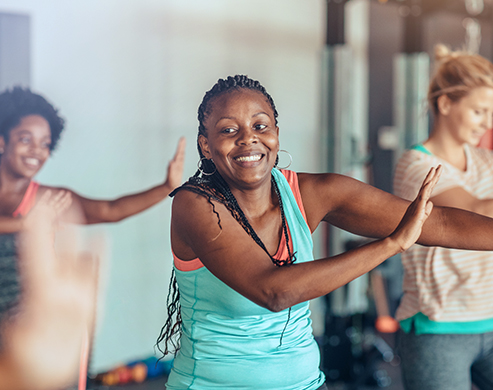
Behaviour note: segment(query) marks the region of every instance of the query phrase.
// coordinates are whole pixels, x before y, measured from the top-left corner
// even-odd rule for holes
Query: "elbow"
[[[125,217],[123,216],[110,216],[107,221],[107,222],[112,223],[114,223],[119,222],[125,219]]]
[[[284,310],[296,304],[293,300],[291,295],[288,291],[283,290],[279,291],[270,291],[264,298],[262,306],[269,310],[273,312],[279,312]]]
[[[125,217],[120,211],[119,213],[118,207],[111,204],[111,203],[101,209],[98,216],[94,219],[94,223],[116,223],[121,221],[126,218]]]

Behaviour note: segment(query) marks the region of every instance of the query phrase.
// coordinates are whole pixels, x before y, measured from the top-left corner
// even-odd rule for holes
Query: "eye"
[[[226,128],[222,130],[221,129],[221,133],[227,134],[231,134],[237,131],[236,130],[235,128]]]
[[[49,149],[51,145],[51,143],[49,142],[44,142],[40,145],[44,148]]]
[[[254,127],[254,129],[260,131],[265,129],[266,127],[267,129],[267,125],[261,124],[256,124]]]
[[[20,142],[24,144],[29,144],[30,142],[30,138],[26,136],[22,136],[21,138],[20,136]]]

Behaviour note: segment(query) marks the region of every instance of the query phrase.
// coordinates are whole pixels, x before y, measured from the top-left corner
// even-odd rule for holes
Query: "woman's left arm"
[[[300,190],[308,221],[311,231],[315,230],[322,220],[340,228],[365,237],[378,238],[386,237],[396,229],[410,202],[349,177],[335,174],[307,174],[299,173]],[[440,246],[459,249],[488,250],[493,250],[493,219],[460,209],[435,206],[424,224],[422,231],[417,243],[428,246]]]
[[[98,200],[86,198],[74,192],[69,190],[72,194],[74,206],[82,209],[87,224],[111,222],[116,222],[139,213],[158,203],[167,197],[171,191],[181,184],[183,170],[185,151],[185,138],[181,138],[179,142],[175,155],[168,165],[167,176],[166,180],[161,184],[142,192],[125,196],[112,200]],[[68,217],[69,221],[72,218]]]

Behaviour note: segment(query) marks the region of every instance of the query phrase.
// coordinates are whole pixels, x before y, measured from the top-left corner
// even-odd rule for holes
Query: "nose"
[[[31,152],[37,157],[41,156],[44,152],[46,148],[40,143],[34,142],[32,144],[31,142],[30,148]]]
[[[244,145],[249,145],[253,143],[257,143],[258,139],[257,135],[254,130],[246,126],[241,128],[240,129],[239,134],[237,140],[239,144]]]

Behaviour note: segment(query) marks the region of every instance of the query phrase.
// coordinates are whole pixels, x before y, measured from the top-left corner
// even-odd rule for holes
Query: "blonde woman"
[[[493,389],[493,253],[480,252],[414,245],[402,255],[404,270],[404,294],[396,314],[403,330],[400,346],[404,384],[406,389],[471,389],[471,380],[481,389]],[[429,87],[428,101],[434,117],[430,138],[406,151],[398,163],[394,183],[395,194],[408,200],[414,199],[429,168],[440,164],[443,168],[440,180],[435,187],[430,198],[434,205],[458,208],[493,217],[493,153],[477,147],[482,136],[493,127],[493,64],[481,56],[451,51],[441,44],[435,48],[437,67]]]

